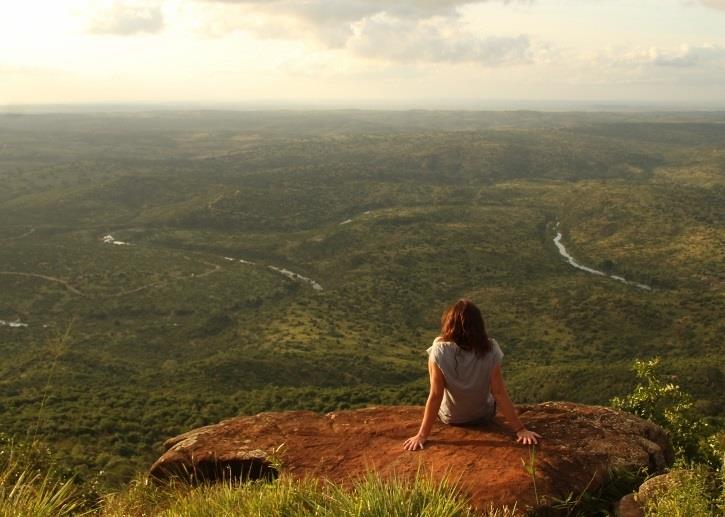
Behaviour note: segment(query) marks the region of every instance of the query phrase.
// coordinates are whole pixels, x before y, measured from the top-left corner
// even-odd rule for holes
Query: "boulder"
[[[620,499],[620,501],[615,505],[614,512],[615,517],[644,517],[644,511],[641,506],[637,501],[634,494],[632,493],[626,495]]]
[[[666,473],[654,476],[646,480],[641,484],[636,492],[625,496],[617,503],[615,510],[616,517],[643,517],[646,512],[646,508],[656,502],[658,497],[666,493],[678,484],[678,471],[671,471]]]
[[[659,496],[670,490],[678,484],[676,471],[667,473],[652,477],[643,482],[640,486],[635,497],[636,501],[644,508],[649,504],[655,502]]]
[[[424,450],[412,452],[403,450],[403,441],[417,432],[424,408],[410,406],[378,407],[321,414],[310,412],[272,412],[234,418],[187,432],[164,442],[166,451],[150,468],[150,478],[161,481],[176,477],[195,482],[234,478],[273,478],[279,475],[301,478],[311,476],[345,484],[370,471],[405,479],[421,473],[456,481],[476,508],[518,504],[519,508],[541,506],[554,499],[597,489],[607,480],[608,473],[617,469],[635,471],[644,468],[651,474],[662,471],[674,458],[667,434],[657,425],[632,415],[604,407],[557,402],[518,407],[521,419],[528,428],[544,436],[535,448],[516,443],[515,436],[498,415],[491,422],[474,426],[453,426],[436,423]],[[530,467],[534,461],[536,493]]]

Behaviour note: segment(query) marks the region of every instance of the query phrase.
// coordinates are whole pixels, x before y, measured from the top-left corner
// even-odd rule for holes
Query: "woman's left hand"
[[[419,434],[415,436],[408,439],[404,442],[404,450],[414,451],[418,449],[422,450],[427,439],[420,436]]]
[[[516,433],[517,435],[517,442],[525,444],[537,444],[539,439],[542,437],[537,433],[533,431],[530,431],[524,428],[520,430]]]

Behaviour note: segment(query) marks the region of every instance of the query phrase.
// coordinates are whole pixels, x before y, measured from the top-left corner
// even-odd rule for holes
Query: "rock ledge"
[[[519,508],[536,505],[532,479],[521,464],[530,462],[530,447],[518,444],[499,416],[491,423],[479,426],[448,426],[436,423],[424,451],[408,452],[402,449],[404,439],[417,433],[423,407],[395,406],[333,412],[325,415],[309,412],[273,412],[235,418],[190,431],[165,442],[166,451],[151,467],[150,476],[158,481],[178,477],[194,482],[229,478],[275,478],[278,474],[299,478],[311,476],[344,484],[372,470],[383,476],[410,477],[420,471],[429,472],[436,478],[458,479],[462,490],[477,508],[518,503]],[[672,461],[673,453],[667,434],[658,426],[635,416],[608,408],[561,402],[549,402],[518,407],[522,422],[545,437],[535,449],[536,482],[540,502],[598,488],[606,479],[609,471],[619,469],[634,471],[645,467],[650,474],[661,471]]]

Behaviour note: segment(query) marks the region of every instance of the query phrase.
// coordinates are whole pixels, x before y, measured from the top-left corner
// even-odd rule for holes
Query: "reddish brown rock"
[[[644,517],[644,511],[641,506],[637,501],[634,494],[627,494],[615,505],[614,512],[615,517]]]
[[[194,430],[165,442],[167,450],[151,467],[151,477],[161,480],[179,476],[193,481],[217,479],[226,476],[275,477],[275,465],[281,464],[281,475],[297,477],[312,476],[345,483],[372,470],[382,475],[413,476],[421,469],[439,479],[447,474],[450,479],[460,480],[460,486],[477,508],[517,503],[519,508],[536,505],[533,481],[521,463],[530,463],[531,447],[517,444],[514,437],[500,419],[482,426],[461,427],[436,424],[424,451],[403,451],[403,441],[417,432],[423,412],[423,407],[374,407],[360,410],[334,412],[324,415],[308,412],[276,412],[236,418]],[[660,427],[632,415],[602,407],[555,402],[519,407],[521,421],[544,437],[535,451],[536,483],[540,501],[598,488],[610,469],[637,470],[644,467],[652,473],[661,471],[672,459],[672,450],[666,435]]]
[[[645,514],[645,509],[652,504],[656,503],[657,499],[671,490],[678,484],[678,471],[669,471],[669,472],[652,477],[643,482],[639,487],[636,493],[628,494],[619,501],[615,509],[615,513],[616,517],[643,517]]]

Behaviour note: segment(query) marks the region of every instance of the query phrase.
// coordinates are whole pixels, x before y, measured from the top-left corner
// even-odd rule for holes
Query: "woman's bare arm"
[[[438,413],[443,397],[445,384],[443,375],[440,369],[431,358],[429,359],[428,366],[430,381],[430,389],[428,398],[426,404],[423,419],[419,431],[417,435],[406,440],[404,444],[404,449],[413,451],[419,448],[422,449],[430,433]]]
[[[492,370],[491,385],[491,390],[498,405],[501,409],[508,423],[511,425],[517,436],[517,441],[527,444],[537,444],[537,438],[541,438],[540,434],[527,430],[518,417],[516,410],[508,394],[503,377],[500,364]]]

